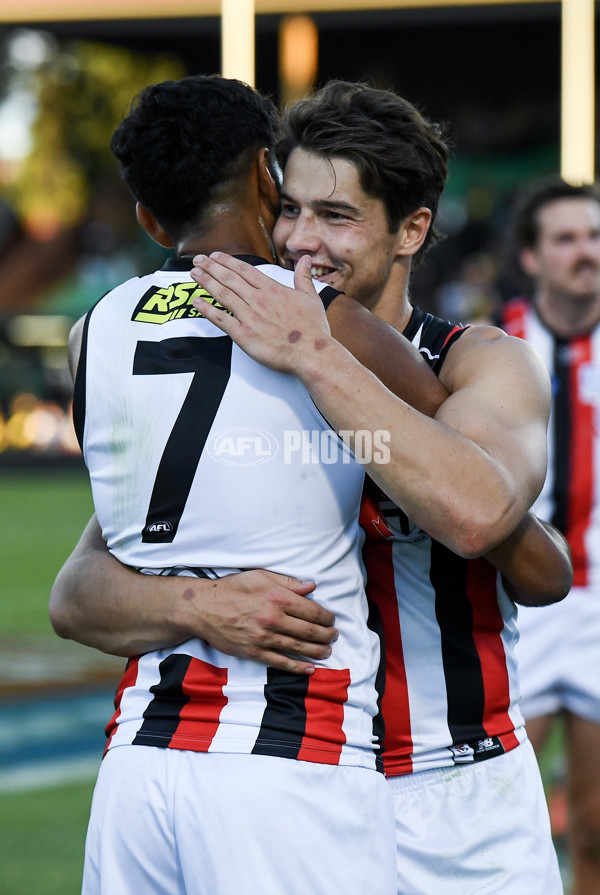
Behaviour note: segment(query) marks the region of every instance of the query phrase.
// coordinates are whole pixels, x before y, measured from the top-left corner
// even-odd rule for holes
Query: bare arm
[[[504,587],[510,598],[521,605],[542,606],[558,602],[566,597],[572,585],[573,575],[570,549],[564,537],[551,525],[540,520],[530,511],[507,539],[485,557],[502,573]]]
[[[468,557],[486,554],[510,535],[531,505],[543,483],[546,465],[546,432],[550,395],[548,374],[541,360],[527,344],[490,327],[473,327],[450,349],[441,380],[451,394],[432,419],[395,396],[332,336],[320,301],[306,288],[303,294],[274,283],[267,287],[262,272],[220,253],[199,260],[191,275],[235,315],[231,316],[202,301],[202,312],[261,363],[299,375],[325,416],[337,430],[389,431],[391,455],[389,463],[379,464],[374,460],[366,465],[370,475],[415,523],[456,553]],[[297,265],[296,282],[302,288],[308,280],[308,263]]]
[[[123,565],[109,553],[94,515],[87,526],[77,546],[57,576],[50,596],[50,619],[57,634],[109,653],[130,657],[153,649],[170,647],[193,637],[200,637],[224,653],[255,660],[279,669],[299,673],[312,673],[313,661],[325,658],[330,654],[330,644],[337,636],[333,615],[305,596],[314,590],[315,584],[260,570],[244,572],[216,580],[142,575]],[[304,658],[289,658],[287,652]]]
[[[414,345],[400,333],[357,302],[345,295],[339,295],[327,311],[327,320],[333,337],[342,345],[365,367],[370,371],[395,395],[427,417],[433,417],[449,396],[449,392]]]

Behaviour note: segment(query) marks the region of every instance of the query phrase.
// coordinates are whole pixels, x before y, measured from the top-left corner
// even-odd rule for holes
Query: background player
[[[573,870],[572,895],[585,895],[600,891],[600,445],[598,430],[600,401],[600,197],[595,188],[571,186],[555,176],[532,183],[519,195],[514,218],[514,234],[522,266],[534,285],[532,299],[517,298],[506,305],[503,322],[507,331],[529,341],[543,356],[553,379],[553,407],[549,429],[550,444],[548,476],[534,510],[543,518],[553,522],[566,536],[572,551],[575,584],[565,604],[552,607],[542,613],[524,610],[520,615],[521,638],[517,651],[521,675],[522,707],[530,739],[539,753],[557,716],[564,718],[566,753],[570,856]]]

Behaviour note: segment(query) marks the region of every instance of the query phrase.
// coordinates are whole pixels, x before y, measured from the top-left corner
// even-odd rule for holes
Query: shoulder
[[[130,290],[133,283],[141,283],[142,279],[136,277],[118,285],[101,296],[96,302],[71,328],[68,339],[68,345],[69,365],[71,373],[74,378],[82,348],[87,337],[86,333],[93,314],[100,308],[110,301],[111,297],[116,296],[118,300],[124,291]],[[121,308],[126,305],[121,299],[115,303],[114,307]],[[111,304],[111,313],[114,308]],[[137,294],[139,298],[139,286]]]
[[[73,380],[75,377],[81,351],[84,330],[87,314],[74,324],[70,331],[68,341],[68,349],[69,367]]]
[[[496,326],[484,325],[472,325],[465,330],[460,338],[450,348],[441,375],[445,385],[452,391],[461,384],[469,384],[494,378],[500,381],[507,381],[517,377],[522,379],[522,388],[543,389],[548,387],[549,377],[547,369],[541,357],[531,345],[522,339],[508,334]]]
[[[443,319],[421,310],[418,306],[414,306],[409,322],[403,334],[416,345],[436,374],[440,374],[451,346],[460,338],[468,328],[462,324]]]
[[[459,358],[468,357],[485,351],[491,358],[491,351],[509,354],[514,352],[525,356],[535,356],[533,349],[524,341],[507,333],[497,326],[485,324],[474,324],[465,328],[462,332],[461,338],[452,345],[448,355],[449,360]]]

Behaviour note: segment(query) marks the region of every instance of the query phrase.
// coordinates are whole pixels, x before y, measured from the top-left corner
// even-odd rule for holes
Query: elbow
[[[515,492],[511,482],[495,483],[493,488],[486,487],[486,482],[480,482],[479,489],[469,488],[458,495],[454,485],[444,496],[438,495],[436,532],[429,530],[430,535],[442,543],[456,554],[467,560],[483,557],[508,538],[517,525],[527,507]]]
[[[483,512],[478,515],[470,514],[461,519],[455,519],[452,528],[448,533],[448,537],[436,537],[456,554],[467,560],[476,559],[484,556],[500,543],[504,541],[514,526],[514,522],[507,512],[500,512],[495,514]]]
[[[566,559],[565,566],[561,574],[556,577],[554,590],[550,594],[551,599],[545,605],[559,602],[566,598],[571,590],[574,578],[572,565],[570,559]]]
[[[565,599],[571,588],[559,588],[551,591],[545,590],[542,592],[517,590],[512,593],[510,588],[505,585],[505,590],[507,594],[516,604],[528,607],[543,607],[555,604]]]
[[[51,625],[56,635],[63,639],[72,639],[72,628],[70,615],[63,603],[59,600],[52,591],[49,606],[49,617]]]
[[[50,623],[56,635],[62,639],[71,640],[77,640],[78,626],[81,620],[77,599],[73,596],[69,578],[60,571],[52,587],[50,595],[48,611]]]
[[[452,544],[447,544],[451,550],[461,557],[468,560],[476,559],[484,556],[492,549],[496,542],[490,539],[484,529],[469,530],[465,530],[462,534],[458,533],[454,536]]]
[[[573,571],[571,565],[553,577],[551,583],[525,589],[514,588],[503,577],[503,583],[507,594],[517,604],[530,607],[542,607],[552,605],[562,601],[568,596],[573,584]]]

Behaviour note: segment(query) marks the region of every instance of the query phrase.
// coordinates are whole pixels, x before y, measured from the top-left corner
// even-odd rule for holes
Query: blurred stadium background
[[[47,600],[52,581],[91,512],[89,489],[70,420],[71,389],[65,341],[71,324],[118,281],[157,266],[164,254],[137,227],[132,204],[108,149],[108,140],[134,93],[154,80],[223,71],[220,4],[214,0],[107,0],[89,3],[0,0],[0,502],[1,577],[4,597],[0,606],[0,737],[0,875],[6,895],[67,895],[78,892],[82,845],[94,771],[48,777],[56,786],[49,790],[33,775],[17,786],[13,769],[35,738],[35,723],[14,713],[28,701],[34,706],[86,690],[108,694],[121,663],[54,639],[47,620]],[[450,178],[440,213],[440,227],[447,236],[429,255],[413,281],[414,302],[451,319],[491,318],[504,300],[526,289],[514,264],[507,230],[513,192],[530,178],[561,169],[561,1],[413,0],[363,2],[256,0],[254,84],[282,104],[331,78],[366,79],[377,87],[394,87],[430,117],[447,123],[453,146]],[[552,748],[548,767],[560,765],[560,743]],[[76,758],[62,755],[63,771]],[[103,718],[95,722],[101,744]]]

